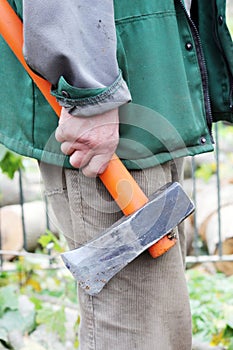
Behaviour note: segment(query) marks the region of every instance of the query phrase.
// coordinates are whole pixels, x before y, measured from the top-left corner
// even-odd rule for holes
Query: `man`
[[[8,73],[9,89],[1,89],[1,97],[7,102],[0,112],[0,140],[10,148],[25,155],[39,159],[46,192],[71,249],[84,244],[115,221],[122,215],[97,176],[103,172],[115,150],[147,196],[169,181],[182,181],[182,157],[212,151],[211,121],[223,118],[232,121],[229,96],[231,88],[229,83],[233,68],[230,63],[230,41],[226,39],[227,29],[225,22],[224,1],[216,1],[213,7],[208,1],[193,1],[191,20],[181,0],[129,0],[123,3],[119,0],[112,1],[66,0],[66,2],[36,0],[32,2],[23,0],[24,37],[24,53],[29,66],[52,83],[52,93],[63,107],[58,126],[57,120],[35,87],[14,60],[4,43],[1,43],[5,58],[3,62],[5,69],[0,69],[0,77]],[[81,313],[80,350],[138,349],[179,350],[191,350],[191,318],[184,269],[185,238],[182,224],[176,230],[180,243],[155,261],[145,252],[114,277],[96,297],[90,297],[83,290],[79,290],[79,300]],[[22,15],[21,0],[9,1],[18,14]],[[210,48],[202,48],[196,25],[203,36],[204,44],[213,42]],[[219,94],[215,73],[220,79],[220,84],[226,88]],[[21,77],[14,89],[10,83],[17,74]],[[217,32],[219,43],[212,38]],[[212,31],[212,21],[216,27],[216,33]],[[18,69],[12,72],[13,64]],[[12,128],[17,122],[17,130]],[[209,14],[203,18],[202,13]],[[206,66],[204,56],[208,59]]]

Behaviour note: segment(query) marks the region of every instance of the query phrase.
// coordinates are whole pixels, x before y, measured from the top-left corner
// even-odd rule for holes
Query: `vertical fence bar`
[[[48,206],[48,200],[46,194],[44,197],[46,212],[46,226],[49,231],[50,229],[50,223],[49,219]]]
[[[218,123],[216,123],[215,128],[215,138],[216,146],[215,150],[216,160],[216,172],[217,192],[217,204],[218,224],[218,235],[219,241],[218,245],[219,257],[222,257],[222,241],[221,222],[221,195],[220,172],[219,152],[219,139],[218,134],[219,130],[218,127]]]
[[[23,192],[22,177],[22,173],[20,168],[19,170],[19,189],[20,199],[21,213],[21,217],[23,233],[23,247],[26,251],[27,249],[27,241],[26,228],[25,223],[24,206],[24,197]]]
[[[193,192],[193,201],[195,206],[194,219],[194,242],[193,240],[194,255],[197,256],[199,255],[199,244],[198,246],[199,234],[197,224],[197,210],[198,212],[197,203],[197,198],[196,194],[197,192],[196,179],[195,175],[196,167],[195,157],[192,157],[191,166],[192,174]]]

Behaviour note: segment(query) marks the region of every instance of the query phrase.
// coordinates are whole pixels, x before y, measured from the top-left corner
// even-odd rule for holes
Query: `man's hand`
[[[70,162],[73,167],[78,168],[82,168],[82,172],[89,177],[94,177],[104,172],[116,149],[119,141],[119,120],[118,109],[111,110],[103,114],[84,118],[71,116],[63,107],[62,110],[59,122],[55,135],[58,142],[61,142],[61,149],[63,153],[70,156]]]

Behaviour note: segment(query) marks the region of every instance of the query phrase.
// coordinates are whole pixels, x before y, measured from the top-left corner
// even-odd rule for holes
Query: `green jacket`
[[[153,166],[181,156],[193,155],[213,150],[211,131],[212,122],[219,120],[233,121],[233,112],[231,104],[233,67],[233,44],[226,25],[224,0],[193,0],[191,15],[193,19],[189,19],[181,0],[127,0],[124,4],[119,0],[115,0],[114,4],[117,41],[117,60],[120,71],[120,75],[130,91],[132,102],[120,106],[120,142],[117,152],[128,168],[144,168]],[[57,124],[57,117],[12,53],[2,38],[0,38],[0,101],[0,142],[18,153],[54,164],[69,166],[69,161],[60,153],[60,146],[53,137]],[[74,86],[62,75],[57,82],[53,84],[53,93],[62,105],[75,103],[80,106],[86,103],[90,105],[104,96],[110,96],[113,90],[112,85],[101,88],[81,89]],[[22,0],[8,0],[19,16],[22,16]]]

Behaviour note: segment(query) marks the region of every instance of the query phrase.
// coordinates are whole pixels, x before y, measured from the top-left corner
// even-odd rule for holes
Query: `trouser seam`
[[[78,193],[80,204],[80,206],[78,210],[79,210],[80,217],[82,221],[83,228],[83,232],[86,232],[84,217],[83,209],[83,205],[82,192],[81,194],[82,187],[81,183],[80,178],[81,175],[80,170],[79,170],[77,178],[78,186],[79,190]]]
[[[89,338],[91,345],[90,350],[96,350],[96,346],[95,331],[95,325],[94,308],[93,297],[91,296],[89,296],[90,306],[90,311],[89,315],[92,315],[92,317],[89,317],[88,323],[89,329]]]
[[[83,208],[82,201],[81,189],[80,176],[79,170],[75,171],[71,170],[71,182],[75,181],[74,180],[74,176],[77,183],[77,184],[75,192],[70,194],[67,189],[67,194],[71,210],[71,217],[72,227],[73,237],[73,241],[77,247],[77,244],[80,244],[80,240],[77,236],[76,228],[75,223],[76,218],[75,217],[75,211],[77,211],[78,216],[79,214],[80,224],[82,225],[82,229],[79,230],[85,232],[85,223],[83,219],[83,215],[82,208]],[[70,186],[73,187],[73,185]]]

